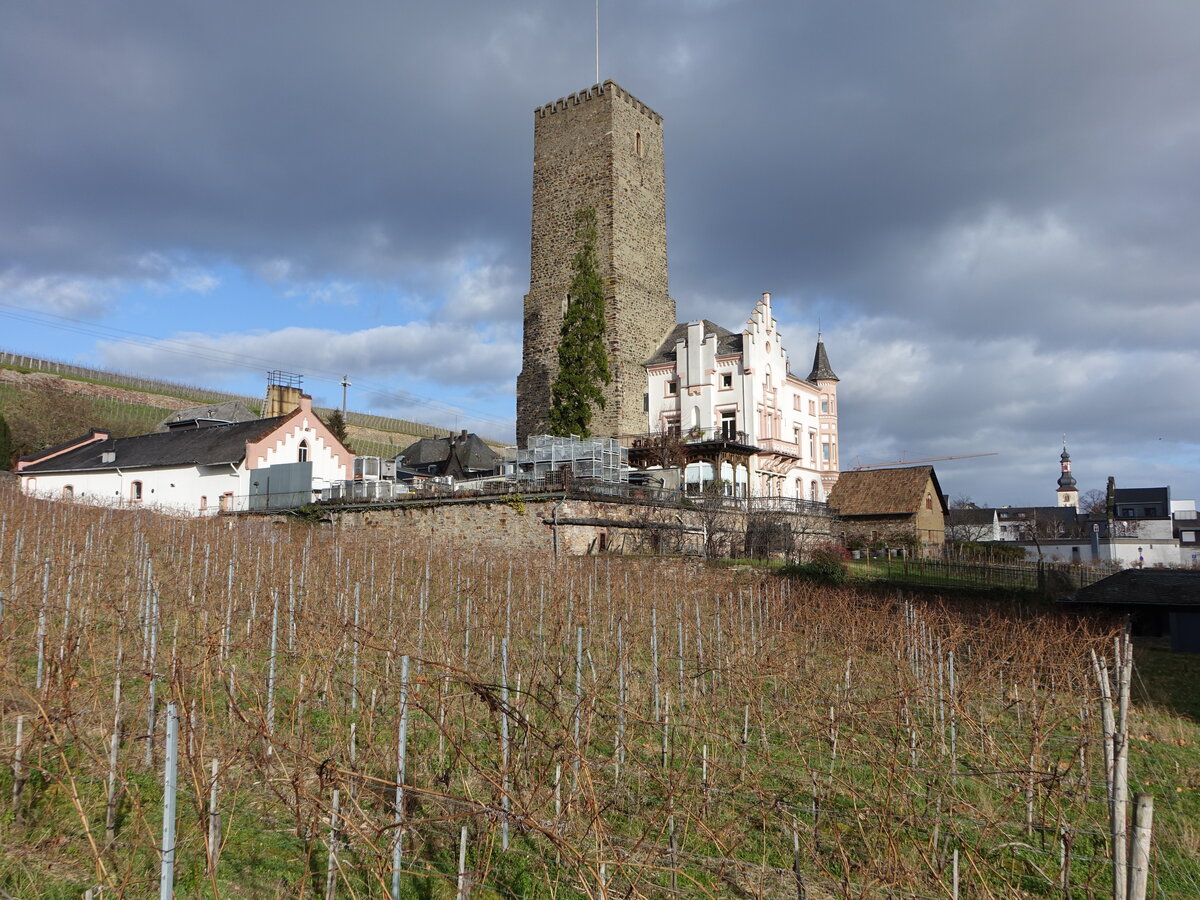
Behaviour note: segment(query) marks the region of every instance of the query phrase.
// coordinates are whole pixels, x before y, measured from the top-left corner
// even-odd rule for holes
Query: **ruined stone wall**
[[[675,307],[668,294],[662,117],[611,81],[537,109],[534,116],[535,133],[530,292],[525,296],[523,366],[517,385],[517,441],[521,447],[529,435],[546,432],[551,386],[557,374],[557,351],[566,296],[572,279],[571,260],[575,252],[575,213],[588,205],[596,208],[599,228],[597,249],[606,290],[608,348],[613,379],[606,391],[606,405],[593,419],[594,436],[632,435],[646,431],[643,403],[646,379],[642,365],[675,323]]]

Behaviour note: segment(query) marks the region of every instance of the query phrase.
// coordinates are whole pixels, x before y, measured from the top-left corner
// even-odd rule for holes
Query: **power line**
[[[113,326],[106,326],[54,313],[30,310],[0,301],[0,316],[31,324],[86,336],[126,342],[153,349],[164,349],[174,354],[249,371],[259,371],[279,368],[286,365],[281,361],[227,351],[207,351],[178,338],[163,338]],[[511,422],[494,418],[482,412],[367,380],[358,385],[383,400],[391,400],[404,404],[417,405],[442,414],[458,416],[467,415],[484,424],[506,430],[511,427]],[[339,386],[346,375],[311,368],[306,375],[310,380]]]

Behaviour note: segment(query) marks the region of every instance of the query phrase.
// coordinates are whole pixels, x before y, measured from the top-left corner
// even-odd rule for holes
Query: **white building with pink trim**
[[[650,448],[676,438],[687,454],[684,478],[688,491],[697,492],[716,482],[724,493],[739,496],[779,496],[823,502],[838,477],[837,378],[830,365],[823,343],[818,335],[812,368],[806,379],[794,375],[771,308],[771,294],[764,293],[740,333],[731,332],[706,320],[678,324],[646,365],[648,380],[647,410],[649,434],[635,440],[630,458],[650,458]]]
[[[33,496],[82,502],[94,505],[146,508],[178,515],[203,516],[225,511],[303,505],[318,497],[322,488],[353,477],[353,456],[312,410],[311,398],[301,394],[298,407],[285,415],[242,422],[176,422],[166,431],[121,439],[96,430],[75,440],[20,459],[17,468],[23,491]]]

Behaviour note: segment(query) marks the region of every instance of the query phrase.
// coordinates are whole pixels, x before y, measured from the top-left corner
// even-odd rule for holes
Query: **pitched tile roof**
[[[88,444],[41,462],[31,462],[22,469],[23,474],[117,469],[236,464],[244,460],[247,442],[261,439],[289,418],[289,415],[205,428],[158,432],[127,438],[113,438]],[[104,462],[104,453],[115,453],[114,462]]]
[[[916,513],[923,503],[927,484],[932,479],[934,490],[944,514],[947,510],[932,466],[905,467],[842,472],[828,497],[829,505],[843,516],[908,515]]]

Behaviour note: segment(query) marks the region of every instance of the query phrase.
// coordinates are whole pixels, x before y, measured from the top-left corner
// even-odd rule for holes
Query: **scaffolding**
[[[628,469],[628,452],[617,440],[609,438],[581,439],[575,436],[559,437],[548,435],[535,435],[528,438],[527,449],[517,451],[513,476],[538,483],[559,476],[567,469],[574,479],[585,479],[606,483],[618,483],[625,480],[624,474]]]

